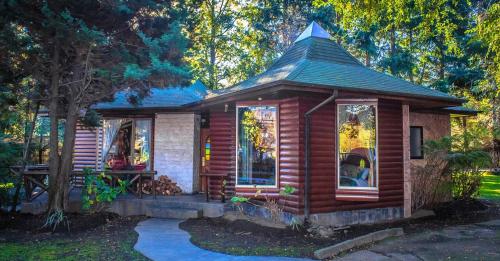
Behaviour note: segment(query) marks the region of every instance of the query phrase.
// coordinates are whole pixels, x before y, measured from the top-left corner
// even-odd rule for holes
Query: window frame
[[[149,120],[150,124],[149,142],[150,148],[149,163],[145,171],[154,171],[154,148],[155,120],[155,116],[139,115],[140,116],[133,115],[129,115],[126,117],[117,117],[113,116],[109,117],[103,117],[102,120],[122,119],[123,120],[132,120],[133,122],[132,127],[134,135],[135,136],[136,120]],[[105,134],[105,129],[101,127],[102,129],[102,138],[98,145],[99,149],[98,154],[98,158],[103,157],[102,152],[103,142]],[[136,137],[132,137],[133,141]],[[134,150],[131,146],[132,152]]]
[[[337,99],[335,102],[335,111],[336,121],[335,132],[336,142],[335,146],[336,156],[335,160],[336,162],[336,189],[342,191],[364,191],[379,192],[379,178],[380,180],[379,165],[380,158],[379,149],[379,135],[378,126],[379,122],[378,111],[378,99]],[[339,146],[340,142],[339,127],[339,114],[340,112],[339,107],[342,105],[371,105],[375,106],[375,129],[376,141],[375,150],[376,160],[375,165],[376,174],[375,187],[360,187],[340,186],[340,153]],[[365,196],[355,196],[363,198]],[[349,197],[353,197],[352,195]]]
[[[409,137],[410,141],[409,142],[410,155],[410,159],[424,159],[424,147],[423,149],[424,143],[424,139],[423,126],[410,126],[410,130]],[[420,129],[420,136],[421,156],[412,156],[411,153],[412,150],[411,149],[412,146],[411,141],[411,129],[413,128]]]
[[[279,103],[274,101],[264,101],[260,102],[240,102],[236,104],[235,111],[236,116],[235,129],[236,134],[235,137],[235,153],[236,159],[235,166],[236,164],[235,175],[235,188],[247,188],[245,189],[262,188],[275,189],[279,188],[279,148],[280,144],[279,140]],[[239,108],[244,108],[247,107],[274,107],[276,110],[275,128],[276,146],[275,172],[275,185],[242,185],[238,184],[238,177],[239,171],[238,160],[239,122]]]

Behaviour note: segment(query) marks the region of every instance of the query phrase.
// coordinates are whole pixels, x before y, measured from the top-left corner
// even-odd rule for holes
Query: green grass
[[[484,174],[480,190],[480,197],[486,199],[496,200],[500,200],[500,175]]]
[[[133,246],[136,240],[137,236],[133,231],[122,234],[120,238],[106,238],[105,236],[95,235],[89,237],[81,238],[48,239],[37,241],[32,241],[20,243],[11,242],[7,243],[0,243],[0,260],[24,260],[28,261],[35,260],[63,260],[67,261],[94,260],[147,260],[144,256],[133,250]]]

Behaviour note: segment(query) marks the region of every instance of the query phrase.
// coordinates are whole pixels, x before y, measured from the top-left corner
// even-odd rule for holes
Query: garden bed
[[[76,260],[80,259],[87,260],[148,260],[132,248],[137,239],[137,233],[133,230],[136,225],[144,217],[120,217],[113,214],[104,213],[90,215],[68,214],[70,230],[61,226],[53,233],[50,228],[42,228],[45,221],[45,216],[39,215],[15,214],[0,214],[0,260]]]
[[[396,227],[402,227],[406,233],[417,233],[425,230],[440,229],[446,226],[476,223],[500,217],[498,205],[492,202],[461,202],[458,201],[444,204],[435,209],[436,216],[419,219],[411,219],[375,225],[359,225],[339,230],[330,238],[313,237],[304,226],[295,231],[290,228],[283,229],[266,227],[244,220],[229,221],[222,218],[214,218],[190,219],[180,224],[181,229],[189,232],[191,236],[191,242],[199,247],[210,250],[229,254],[242,255],[284,256],[297,257],[312,257],[315,250],[379,230]]]

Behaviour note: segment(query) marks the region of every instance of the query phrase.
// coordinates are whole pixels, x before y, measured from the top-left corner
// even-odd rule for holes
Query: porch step
[[[203,217],[203,210],[200,209],[184,208],[160,207],[156,206],[157,207],[152,207],[147,210],[146,216],[158,218],[168,218],[179,219],[198,218]]]

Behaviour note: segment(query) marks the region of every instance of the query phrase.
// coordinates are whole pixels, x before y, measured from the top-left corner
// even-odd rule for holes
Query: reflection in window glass
[[[238,115],[238,121],[237,162],[238,166],[237,171],[237,185],[263,185],[272,186],[276,185],[276,144],[276,107],[270,106],[249,106],[247,107],[238,107],[237,111]]]
[[[339,187],[376,187],[377,168],[376,129],[376,106],[365,104],[340,104],[338,107],[338,139]]]
[[[136,120],[135,123],[136,124],[135,131],[134,157],[134,163],[135,169],[143,170],[144,169],[150,169],[150,147],[151,125],[151,120],[147,119],[142,119],[140,120]]]
[[[103,168],[106,166],[114,170],[150,170],[151,136],[151,119],[109,119],[104,121],[103,125],[104,133],[102,146],[103,164]]]

